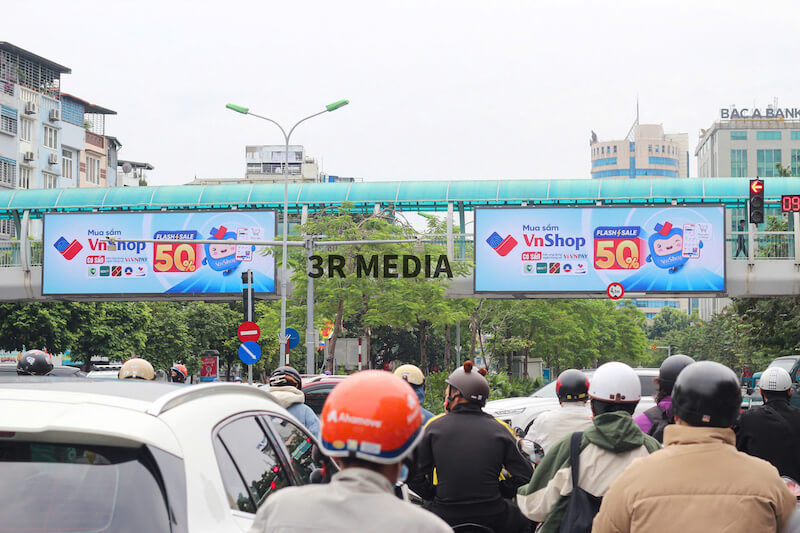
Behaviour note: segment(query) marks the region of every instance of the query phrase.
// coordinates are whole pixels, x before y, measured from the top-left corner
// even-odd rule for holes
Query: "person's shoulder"
[[[429,429],[435,426],[438,426],[445,422],[447,413],[442,413],[433,416],[425,423],[425,430]]]

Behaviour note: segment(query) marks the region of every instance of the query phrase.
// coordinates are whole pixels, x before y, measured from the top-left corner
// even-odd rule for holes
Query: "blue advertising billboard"
[[[725,291],[725,211],[723,206],[665,206],[661,207],[513,208],[478,208],[475,212],[475,292],[574,293],[605,293],[610,284],[619,282],[627,293],[721,293]]]
[[[236,244],[236,240],[257,241],[274,240],[276,227],[275,211],[203,211],[75,214],[48,213],[44,215],[42,289],[44,295],[191,295],[242,294],[241,273],[252,269],[255,293],[275,293],[275,260],[268,247]],[[125,239],[177,240],[182,242],[132,242]],[[219,244],[198,244],[195,240],[219,240]],[[111,236],[118,240],[114,243],[104,240]]]

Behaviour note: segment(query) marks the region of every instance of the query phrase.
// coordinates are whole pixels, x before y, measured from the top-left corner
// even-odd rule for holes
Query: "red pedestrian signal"
[[[749,213],[750,223],[757,224],[764,222],[764,184],[763,180],[757,178],[750,180],[749,201]]]

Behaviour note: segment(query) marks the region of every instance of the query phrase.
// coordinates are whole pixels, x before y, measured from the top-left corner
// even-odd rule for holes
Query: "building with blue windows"
[[[792,176],[800,176],[800,108],[780,108],[776,106],[769,106],[764,109],[753,108],[731,109],[720,109],[720,120],[714,122],[710,128],[701,130],[696,150],[698,177],[772,177],[779,176],[778,164],[790,171]]]
[[[657,124],[641,124],[635,123],[626,139],[610,141],[600,141],[594,132],[590,141],[591,153],[591,177],[596,179],[607,178],[629,178],[646,177],[683,178],[688,177],[689,162],[688,141],[688,134],[664,134],[663,127]]]

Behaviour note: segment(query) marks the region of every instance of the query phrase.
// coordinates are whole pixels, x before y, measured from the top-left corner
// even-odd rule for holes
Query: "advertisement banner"
[[[179,295],[242,294],[241,272],[253,269],[255,293],[275,293],[275,260],[269,248],[247,245],[236,245],[237,240],[274,240],[276,225],[275,211],[188,211],[182,212],[64,214],[46,213],[44,218],[42,291],[44,295],[141,295],[174,294]],[[125,241],[131,239],[168,239],[182,242],[145,243]],[[192,244],[193,240],[220,240],[219,244]],[[118,240],[113,243],[104,240],[112,236]]]
[[[627,293],[720,293],[725,291],[725,212],[723,206],[665,207],[515,208],[480,208],[475,210],[475,292],[576,293],[605,293],[610,284],[619,282]]]
[[[213,382],[218,376],[218,368],[219,356],[201,356],[200,379],[201,382]]]

